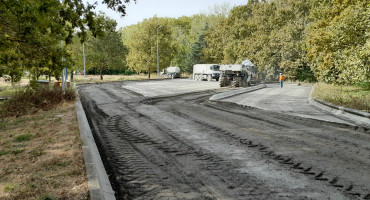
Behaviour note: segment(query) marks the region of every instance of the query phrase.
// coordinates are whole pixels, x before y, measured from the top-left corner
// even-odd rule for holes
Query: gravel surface
[[[217,89],[217,82],[201,82],[181,79],[177,80],[131,82],[81,86],[80,91],[82,95],[81,99],[115,192],[117,199],[370,199],[370,137],[369,130],[342,123],[336,123],[290,115],[281,112],[269,111],[228,102],[211,102],[207,99],[212,95],[229,89]]]

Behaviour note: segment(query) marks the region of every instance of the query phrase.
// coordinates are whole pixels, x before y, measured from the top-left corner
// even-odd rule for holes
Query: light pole
[[[160,26],[156,29],[157,37],[157,66],[158,80],[160,78],[159,65],[159,54],[158,39],[158,30],[162,27]]]
[[[85,63],[85,56],[84,45],[84,41],[83,43],[83,58],[84,72],[84,82],[86,82],[86,76]]]

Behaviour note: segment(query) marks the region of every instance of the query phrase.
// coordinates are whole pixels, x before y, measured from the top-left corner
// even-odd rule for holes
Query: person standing
[[[281,88],[283,88],[283,83],[284,77],[282,73],[280,73],[279,79]]]

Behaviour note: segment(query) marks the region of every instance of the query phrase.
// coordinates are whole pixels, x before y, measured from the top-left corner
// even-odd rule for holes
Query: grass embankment
[[[12,99],[6,101],[0,105],[1,114],[0,125],[0,199],[88,199],[88,193],[86,172],[84,162],[73,97],[60,95],[60,91],[48,90],[44,89],[33,91],[23,90],[14,95]],[[5,106],[12,108],[18,107],[18,110],[5,108]],[[26,109],[24,113],[21,108]]]
[[[357,86],[340,86],[322,83],[318,83],[313,94],[314,97],[331,103],[337,105],[343,106],[363,111],[370,112],[370,90],[366,88]]]

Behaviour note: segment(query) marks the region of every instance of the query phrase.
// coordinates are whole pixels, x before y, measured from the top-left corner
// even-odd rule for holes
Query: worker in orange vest
[[[281,89],[283,87],[283,83],[284,77],[282,73],[281,72],[279,78]]]

